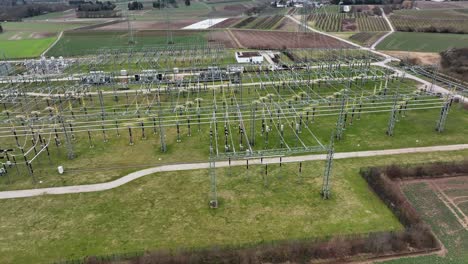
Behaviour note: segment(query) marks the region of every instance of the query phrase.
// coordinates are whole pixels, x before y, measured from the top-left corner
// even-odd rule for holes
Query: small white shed
[[[236,59],[238,63],[253,63],[258,64],[262,63],[264,59],[262,55],[258,52],[236,52],[235,55]]]

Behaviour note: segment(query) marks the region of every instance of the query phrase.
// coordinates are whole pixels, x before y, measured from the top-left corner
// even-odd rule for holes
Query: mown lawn
[[[431,52],[438,52],[453,48],[468,47],[468,34],[456,34],[434,33],[405,32],[395,32],[383,40],[376,48],[380,50],[397,50],[408,51]]]
[[[333,177],[333,195],[331,200],[323,201],[318,193],[321,189],[323,165],[322,161],[304,163],[302,178],[297,177],[298,164],[287,164],[279,175],[278,165],[270,165],[266,187],[262,178],[263,166],[251,166],[247,173],[244,167],[236,167],[229,176],[226,169],[218,169],[218,193],[221,207],[215,211],[208,208],[209,178],[206,170],[191,171],[157,174],[145,177],[113,190],[103,192],[18,199],[0,201],[0,229],[2,238],[0,242],[0,258],[3,263],[48,263],[62,259],[79,258],[89,255],[98,255],[160,249],[172,249],[184,247],[198,248],[219,245],[237,246],[291,239],[321,238],[335,234],[365,233],[371,231],[396,230],[402,227],[392,214],[368,188],[367,183],[359,176],[359,167],[400,163],[426,162],[437,160],[460,160],[468,155],[468,150],[448,153],[433,153],[341,160],[335,162]]]

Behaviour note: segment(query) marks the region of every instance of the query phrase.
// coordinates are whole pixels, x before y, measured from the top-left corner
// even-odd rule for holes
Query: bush
[[[141,2],[135,1],[133,1],[128,3],[128,9],[131,10],[142,10],[143,8],[143,4]]]

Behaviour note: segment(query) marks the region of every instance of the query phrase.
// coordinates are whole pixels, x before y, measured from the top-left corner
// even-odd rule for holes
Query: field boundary
[[[58,36],[56,40],[43,52],[41,53],[40,57],[45,56],[45,54],[59,42],[63,35],[64,31],[61,31]]]

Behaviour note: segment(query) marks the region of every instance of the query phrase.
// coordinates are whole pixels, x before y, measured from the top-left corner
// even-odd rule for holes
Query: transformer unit
[[[207,71],[201,72],[200,71],[199,77],[199,81],[214,81],[227,80],[229,79],[227,74],[226,72],[218,68],[220,67],[208,67]]]
[[[103,84],[110,83],[112,79],[110,74],[102,71],[90,71],[89,75],[86,76],[82,78],[82,82],[88,84],[102,85]]]
[[[135,77],[135,81],[143,82],[148,83],[159,81],[163,80],[163,75],[162,73],[158,73],[158,71],[153,69],[149,69],[147,70],[143,70],[140,74],[136,74]]]

